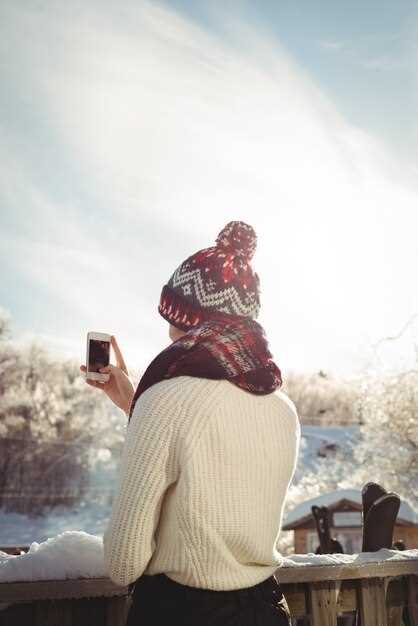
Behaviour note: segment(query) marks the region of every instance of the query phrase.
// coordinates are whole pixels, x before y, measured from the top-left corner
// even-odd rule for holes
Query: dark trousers
[[[279,584],[273,576],[255,586],[237,590],[217,591],[192,587],[179,584],[162,574],[152,576],[143,575],[136,581],[132,594],[132,603],[126,626],[286,626],[291,626],[290,613]]]

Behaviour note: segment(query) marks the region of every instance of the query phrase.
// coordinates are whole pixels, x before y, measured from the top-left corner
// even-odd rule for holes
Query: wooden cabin
[[[327,506],[330,512],[331,536],[339,541],[343,547],[344,553],[351,554],[361,552],[362,544],[362,507],[361,490],[347,489],[334,491],[311,499],[299,504],[285,517],[282,527],[284,531],[294,531],[294,550],[295,554],[314,553],[319,544],[317,532],[311,510],[312,505]],[[402,501],[394,530],[394,541],[403,540],[406,549],[413,549],[418,548],[418,515],[408,503]]]

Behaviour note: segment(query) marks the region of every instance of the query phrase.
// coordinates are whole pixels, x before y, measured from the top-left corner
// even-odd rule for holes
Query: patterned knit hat
[[[241,318],[257,318],[260,309],[259,286],[259,277],[252,269],[249,263],[255,252],[257,239],[254,229],[249,225],[241,221],[231,221],[222,230],[217,237],[215,246],[203,249],[190,256],[178,267],[162,290],[158,311],[173,326],[186,331],[209,319],[220,319],[227,320],[231,315],[231,321]]]

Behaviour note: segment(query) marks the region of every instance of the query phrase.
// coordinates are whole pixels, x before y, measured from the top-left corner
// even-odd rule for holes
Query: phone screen
[[[89,354],[88,371],[93,372],[98,372],[100,368],[104,367],[109,365],[110,347],[110,343],[106,341],[90,339],[89,344]]]

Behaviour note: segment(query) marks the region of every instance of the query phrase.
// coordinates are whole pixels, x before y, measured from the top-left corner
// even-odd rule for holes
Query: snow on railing
[[[114,585],[104,574],[102,539],[82,532],[66,532],[41,544],[32,544],[28,553],[16,556],[0,554],[0,623],[15,626],[25,623],[42,626],[47,623],[64,623],[68,626],[90,624],[93,610],[96,626],[124,626],[129,603],[126,588]],[[275,571],[288,604],[295,625],[298,618],[307,618],[310,626],[335,626],[341,623],[342,616],[360,612],[361,626],[401,626],[402,615],[406,607],[410,626],[418,626],[418,550],[400,551],[383,549],[378,552],[355,554],[303,555],[297,554],[283,559],[283,565]]]
[[[409,619],[409,626],[418,626],[418,550],[409,550],[401,551],[382,549],[377,552],[366,552],[358,554],[294,555],[286,559],[283,566],[276,571],[276,576],[280,583],[294,619],[308,617],[310,626],[337,626],[337,617],[353,615],[359,612],[362,626],[401,626],[405,606]]]

